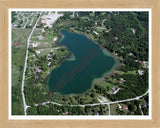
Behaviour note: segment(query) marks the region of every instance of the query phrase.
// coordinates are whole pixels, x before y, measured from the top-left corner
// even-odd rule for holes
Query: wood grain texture
[[[159,54],[160,56],[160,49],[159,51],[160,45],[160,0],[93,0],[53,0],[22,0],[0,0],[0,58],[0,114],[0,128],[35,128],[39,127],[39,128],[43,127],[52,128],[54,127],[59,128],[83,128],[81,127],[92,128],[96,127],[122,128],[126,127],[133,128],[160,128],[160,70],[160,59]],[[75,121],[69,120],[30,120],[32,121],[26,120],[8,120],[8,9],[10,8],[151,8],[152,10],[152,120],[73,120]]]

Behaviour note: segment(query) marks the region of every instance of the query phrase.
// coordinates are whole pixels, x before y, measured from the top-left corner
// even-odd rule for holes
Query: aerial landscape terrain
[[[149,32],[149,11],[11,11],[11,59],[11,112],[12,115],[62,115],[64,116],[71,115],[142,115],[140,116],[149,115]]]

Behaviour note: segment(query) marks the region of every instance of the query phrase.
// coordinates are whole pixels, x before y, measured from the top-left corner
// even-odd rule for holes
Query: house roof
[[[115,91],[117,89],[114,87],[112,87],[112,90]]]
[[[128,109],[128,107],[129,106],[125,105],[121,107],[123,107],[123,109]]]

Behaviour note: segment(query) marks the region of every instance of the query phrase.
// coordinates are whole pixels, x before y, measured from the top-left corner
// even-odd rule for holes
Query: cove
[[[58,67],[51,72],[49,76],[48,83],[49,90],[53,92],[57,92],[61,94],[80,94],[85,92],[91,88],[92,87],[92,83],[94,79],[102,77],[103,74],[109,72],[115,65],[115,58],[108,53],[108,55],[104,54],[103,50],[96,43],[89,39],[84,35],[79,34],[70,32],[65,30],[60,31],[64,36],[63,40],[59,43],[65,46],[71,52],[74,57],[74,59],[73,60],[69,60],[65,59]]]

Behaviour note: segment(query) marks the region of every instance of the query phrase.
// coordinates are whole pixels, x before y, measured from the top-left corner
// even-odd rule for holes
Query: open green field
[[[16,85],[20,84],[19,77],[20,77],[20,73],[18,68],[17,67],[13,65],[12,68],[12,86],[15,85]]]
[[[118,104],[112,104],[110,105],[110,109],[111,113],[110,111],[111,115],[118,115],[117,111],[118,107]]]
[[[23,109],[23,105],[21,92],[21,88],[23,72],[24,65],[26,53],[26,46],[27,40],[31,31],[31,29],[13,29],[12,31],[12,71],[11,69],[12,73],[12,114],[15,115],[22,115],[24,114]],[[18,43],[18,45],[13,45],[13,44],[17,43],[16,44]]]
[[[12,32],[12,44],[17,42],[24,45],[22,45],[23,46],[25,46],[27,42],[28,37],[31,32],[31,29],[13,29]],[[21,45],[20,45],[17,47],[21,46]]]
[[[23,68],[25,59],[26,51],[26,45],[28,37],[31,31],[31,29],[13,29],[12,32],[12,86],[21,84],[22,76],[23,72]],[[16,46],[14,46],[13,43],[17,43],[16,42],[20,44]]]
[[[74,24],[74,25],[79,23],[77,22],[79,21],[73,21],[69,19],[70,20],[63,21],[61,22],[56,24],[56,26],[60,27],[61,26],[66,26]]]
[[[44,30],[44,32],[42,32],[43,28],[36,28],[33,33],[31,38],[30,47],[33,43],[38,42],[39,44],[36,48],[35,46],[36,50],[38,47],[38,49],[45,48],[50,48],[50,43],[54,43],[54,41],[55,43],[54,38],[58,38],[58,36],[57,32],[56,32],[53,30]],[[41,35],[42,38],[40,38]]]

